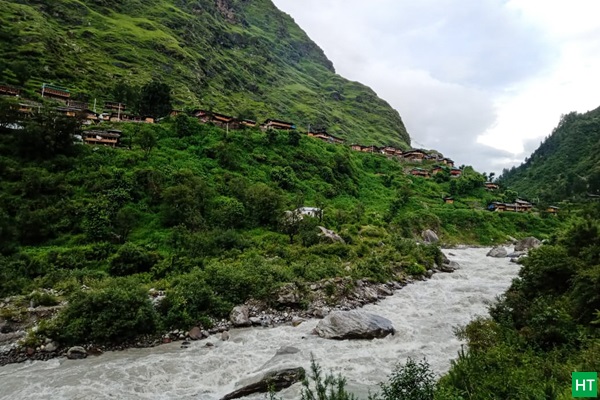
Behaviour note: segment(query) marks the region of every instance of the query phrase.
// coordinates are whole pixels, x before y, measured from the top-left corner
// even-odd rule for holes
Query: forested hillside
[[[289,120],[300,126],[327,129],[330,133],[367,145],[393,145],[408,148],[411,140],[398,113],[366,86],[340,77],[322,51],[288,16],[277,9],[270,0],[52,0],[0,0],[0,82],[23,88],[24,97],[35,97],[44,82],[70,88],[74,99],[100,104],[104,101],[124,101],[130,111],[137,112],[139,87],[151,81],[162,81],[172,87],[176,108],[197,107],[237,117],[262,120],[269,118]]]
[[[563,116],[559,124],[554,130],[551,135],[544,140],[536,151],[519,167],[504,171],[499,180],[501,184],[516,191],[522,196],[544,202],[554,202],[567,199],[582,200],[590,195],[600,195],[600,108],[591,111],[583,114],[573,112]]]
[[[277,288],[288,282],[304,283],[341,275],[383,281],[409,275],[422,276],[440,257],[435,246],[419,246],[414,241],[426,228],[436,231],[446,243],[496,243],[505,241],[508,235],[545,237],[560,223],[558,218],[541,218],[531,213],[489,213],[484,207],[496,196],[483,188],[484,177],[466,166],[460,178],[451,178],[448,170],[429,179],[409,175],[413,165],[380,155],[352,151],[348,146],[329,144],[294,131],[262,131],[256,128],[228,132],[180,114],[157,124],[117,124],[123,132],[119,148],[74,144],[72,135],[80,133],[77,120],[43,111],[22,122],[22,129],[7,129],[0,121],[0,297],[19,294],[38,301],[36,291],[54,289],[61,299],[77,300],[66,323],[62,343],[84,340],[87,326],[107,318],[112,322],[94,333],[96,340],[113,340],[116,330],[122,339],[156,327],[188,327],[203,316],[221,316],[250,297],[269,299]],[[167,299],[159,319],[148,305],[146,292],[150,287],[167,291]],[[319,207],[323,212],[315,218],[287,213],[301,206]],[[337,232],[345,242],[327,242],[320,234],[319,225]],[[129,304],[126,310],[104,315],[103,301]],[[441,197],[454,194],[455,204],[445,204]],[[130,321],[140,309],[141,324]],[[10,107],[4,107],[0,117],[10,113]],[[417,165],[432,168],[428,161]]]

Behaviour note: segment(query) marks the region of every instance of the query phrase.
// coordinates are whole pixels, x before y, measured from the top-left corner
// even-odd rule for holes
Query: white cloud
[[[499,172],[501,168],[513,165],[524,158],[525,145],[537,141],[550,133],[562,114],[572,111],[583,112],[598,106],[595,93],[600,86],[600,25],[600,3],[595,0],[574,0],[570,2],[552,2],[537,0],[465,0],[459,3],[451,0],[375,0],[368,2],[361,0],[275,0],[276,5],[290,14],[325,51],[341,75],[367,84],[399,111],[413,139],[427,147],[435,148],[456,159],[459,164],[473,164],[478,170]]]

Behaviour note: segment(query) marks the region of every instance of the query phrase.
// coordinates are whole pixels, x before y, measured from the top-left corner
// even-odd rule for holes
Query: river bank
[[[424,274],[419,276],[401,275],[398,280],[381,283],[366,279],[354,280],[348,277],[342,277],[327,279],[300,287],[295,284],[284,285],[274,296],[276,300],[269,305],[266,301],[249,300],[244,304],[234,308],[230,320],[213,320],[210,328],[201,325],[188,329],[177,329],[158,335],[141,335],[134,340],[114,345],[100,345],[93,343],[81,343],[78,353],[82,354],[82,348],[86,355],[98,356],[111,351],[121,351],[131,348],[150,348],[174,342],[182,342],[181,347],[185,348],[193,341],[208,339],[211,335],[221,334],[223,341],[229,336],[222,333],[236,328],[251,327],[274,327],[284,324],[291,324],[296,326],[310,318],[323,318],[333,311],[347,311],[380,301],[412,282],[431,278],[436,272],[450,273],[459,268],[459,264],[444,257],[443,265],[435,266]],[[42,345],[18,344],[28,335],[23,329],[9,334],[2,334],[6,340],[0,350],[0,366],[29,361],[47,361],[55,358],[68,357],[69,347],[62,346],[48,339]],[[30,309],[37,317],[35,321],[36,326],[42,319],[52,317],[59,308],[55,307],[45,313],[39,311],[48,309],[41,306],[40,310]],[[159,291],[153,291],[149,295],[158,302],[165,295]]]
[[[376,303],[364,305],[363,309],[390,319],[397,331],[396,335],[370,341],[334,341],[322,339],[311,334],[319,319],[309,319],[296,327],[286,323],[274,328],[245,328],[230,330],[230,340],[221,342],[219,334],[214,334],[204,341],[193,342],[183,350],[180,343],[172,343],[150,349],[130,349],[120,352],[107,352],[101,357],[92,357],[74,362],[62,359],[11,365],[0,368],[0,384],[4,389],[2,398],[37,399],[46,395],[58,399],[86,398],[97,399],[112,397],[132,399],[194,399],[215,400],[232,391],[237,383],[258,372],[283,364],[309,367],[311,353],[325,370],[342,373],[348,378],[351,389],[361,396],[375,387],[391,370],[396,363],[404,361],[408,356],[418,359],[426,357],[436,373],[445,372],[463,343],[454,336],[454,329],[469,322],[477,315],[487,315],[487,304],[505,291],[521,266],[509,262],[508,258],[486,258],[487,248],[443,250],[450,259],[459,263],[462,268],[451,274],[435,274],[431,279],[415,282]],[[283,359],[274,359],[277,350],[286,346],[296,347],[300,351]],[[298,398],[299,389],[296,385],[281,393],[284,398]],[[263,399],[262,394],[248,399]]]

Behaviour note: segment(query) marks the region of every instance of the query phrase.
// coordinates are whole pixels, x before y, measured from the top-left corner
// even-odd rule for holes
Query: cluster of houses
[[[516,199],[514,203],[491,202],[488,206],[488,210],[496,212],[530,212],[533,208],[533,204],[527,201],[519,199]],[[557,214],[561,208],[554,206],[550,206],[546,208],[546,212],[552,214]]]

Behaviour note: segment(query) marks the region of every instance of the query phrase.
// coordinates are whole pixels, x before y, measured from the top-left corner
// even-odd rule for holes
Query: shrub
[[[148,251],[139,246],[129,243],[127,243],[120,247],[115,256],[111,258],[110,263],[109,272],[115,276],[123,276],[150,271],[155,264],[160,260],[160,256],[157,253]]]
[[[132,339],[139,334],[155,333],[158,325],[158,318],[145,290],[140,287],[139,283],[131,280],[118,279],[108,281],[105,287],[86,291],[79,291],[70,296],[67,307],[61,311],[56,319],[48,326],[46,334],[50,337],[66,345],[71,345],[91,342],[98,343],[119,343]]]
[[[434,374],[425,358],[421,362],[416,362],[410,358],[408,358],[405,365],[397,365],[386,383],[381,383],[381,395],[380,400],[434,400],[435,384]]]

